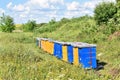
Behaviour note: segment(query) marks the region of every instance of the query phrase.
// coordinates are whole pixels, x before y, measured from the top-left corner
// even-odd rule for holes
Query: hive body
[[[63,42],[55,41],[50,39],[42,38],[37,38],[36,41],[36,45],[38,46],[45,51],[50,54],[53,55],[62,60],[69,63],[74,63],[72,64],[79,66],[77,65],[82,64],[82,67],[85,68],[97,68],[97,64],[96,59],[97,61],[96,56],[96,45],[86,43],[78,42]]]

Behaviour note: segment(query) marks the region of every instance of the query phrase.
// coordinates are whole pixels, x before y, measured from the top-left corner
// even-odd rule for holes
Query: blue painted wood
[[[54,43],[54,56],[55,56],[60,59],[62,59],[62,44],[56,43]]]
[[[79,53],[78,51],[79,55],[79,62],[82,64],[83,68],[96,68],[97,67],[96,56],[96,47],[89,47],[87,48],[80,48],[78,49]]]
[[[73,46],[69,45],[67,47],[68,59],[69,64],[70,63],[73,63]]]

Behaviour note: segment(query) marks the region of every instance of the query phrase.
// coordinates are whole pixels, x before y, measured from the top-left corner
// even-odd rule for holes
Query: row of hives
[[[36,41],[37,46],[38,46],[45,51],[50,54],[55,56],[60,59],[67,62],[72,63],[75,65],[83,64],[82,65],[82,67],[85,68],[95,68],[97,67],[96,58],[96,45],[86,43],[78,42],[63,42],[55,41],[50,39],[42,38],[37,38]]]

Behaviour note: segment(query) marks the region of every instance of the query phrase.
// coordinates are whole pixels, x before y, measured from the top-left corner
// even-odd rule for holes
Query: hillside
[[[5,4],[0,6],[0,80],[120,80],[120,0],[93,0],[42,0],[44,1],[38,0],[23,0],[15,1],[4,0]],[[81,54],[79,56],[81,57],[80,62],[85,62],[86,65],[88,60],[90,59],[89,65],[94,62],[90,62],[96,58],[91,55],[93,55],[97,57],[97,69],[84,69],[81,64],[77,65],[74,65],[61,60],[47,53],[47,50],[44,51],[36,45],[36,38],[38,37],[43,38],[47,38],[59,41],[70,42],[83,42],[97,45],[97,51],[96,55],[92,54],[92,51],[94,54],[95,49],[89,49],[90,57],[88,58],[82,57]],[[43,41],[42,48],[46,48],[46,42],[48,46],[48,42]],[[83,49],[79,49],[79,53],[83,51]],[[64,54],[65,53],[70,51],[63,50]],[[78,57],[78,54],[75,54],[74,57]],[[77,48],[72,51],[77,52]],[[76,59],[77,58],[73,58],[75,63]],[[60,50],[55,52],[60,53]],[[40,23],[44,21],[46,23]],[[22,22],[24,24],[18,24]],[[54,46],[59,45],[55,44]],[[69,50],[69,46],[67,49]],[[71,45],[70,48],[71,51]],[[66,47],[63,48],[66,49]],[[69,62],[69,57],[68,60]]]
[[[102,26],[97,26],[93,18],[86,16],[88,17],[84,17],[69,19],[65,19],[58,22],[53,22],[39,26],[33,31],[35,32],[23,32],[17,33],[19,32],[10,33],[6,33],[0,32],[0,79],[5,80],[33,80],[84,80],[102,80],[100,79],[106,80],[111,79],[115,80],[119,80],[120,78],[120,50],[120,39],[119,30],[117,30],[113,33],[106,33],[106,28],[104,27],[108,27],[104,25]],[[69,41],[67,42],[74,41],[85,42],[97,44],[97,54],[98,64],[99,68],[101,65],[102,69],[90,70],[85,70],[80,66],[82,65],[76,66],[75,66],[60,60],[51,55],[48,54],[42,50],[35,46],[35,37],[44,37],[62,41]]]
[[[83,17],[70,19],[71,20],[67,20],[64,22],[62,22],[62,20],[53,24],[53,25],[58,24],[60,24],[59,25],[53,28],[53,31],[49,31],[49,30],[45,32],[44,31],[42,33],[42,30],[46,29],[45,28],[49,29],[49,25],[52,25],[50,24],[46,25],[41,27],[37,29],[35,35],[41,37],[51,38],[56,40],[65,41],[71,42],[70,41],[76,42],[77,41],[81,42],[85,42],[97,44],[97,58],[99,62],[98,61],[98,66],[103,66],[103,69],[98,70],[97,72],[95,70],[95,74],[97,73],[97,77],[99,77],[98,79],[102,80],[101,79],[100,74],[102,76],[104,76],[104,78],[101,78],[105,80],[110,78],[110,79],[114,78],[112,79],[116,80],[114,79],[118,80],[119,77],[120,79],[120,72],[119,74],[120,68],[120,60],[119,62],[120,54],[120,29],[116,30],[113,32],[108,28],[111,26],[106,25],[102,25],[100,26],[96,25],[96,24],[93,18],[86,16]],[[112,27],[114,27],[113,25]],[[40,30],[41,32],[39,32]],[[38,32],[40,33],[37,33]]]

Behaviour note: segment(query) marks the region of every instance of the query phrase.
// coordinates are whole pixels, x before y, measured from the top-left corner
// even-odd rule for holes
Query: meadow
[[[120,48],[120,36],[119,38],[120,31],[118,30],[117,30],[113,33],[107,33],[110,32],[105,30],[108,30],[104,27],[108,27],[104,25],[100,27],[96,25],[94,20],[88,17],[84,17],[86,18],[75,18],[67,20],[66,19],[62,21],[63,20],[54,23],[50,23],[39,26],[32,32],[18,32],[8,33],[0,32],[0,80],[119,80],[120,78]],[[36,46],[36,42],[35,38],[37,37],[41,37],[50,38],[61,41],[69,41],[67,42],[74,41],[85,42],[97,44],[97,56],[98,66],[102,66],[102,68],[100,69],[96,69],[86,70],[81,67],[81,65],[77,66],[70,64],[60,60],[53,56],[45,52]],[[19,29],[17,26],[17,30]]]

